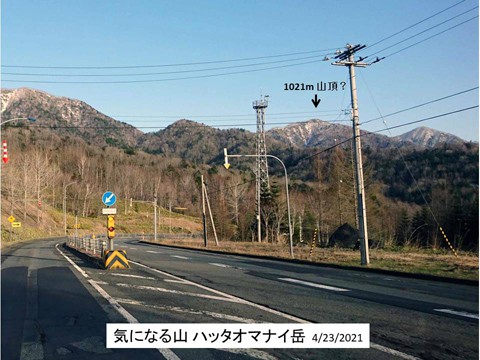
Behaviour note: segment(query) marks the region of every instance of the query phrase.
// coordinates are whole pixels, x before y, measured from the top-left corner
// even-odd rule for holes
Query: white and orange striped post
[[[7,146],[7,142],[5,139],[3,142],[3,162],[6,164],[8,161],[9,160],[8,155]]]

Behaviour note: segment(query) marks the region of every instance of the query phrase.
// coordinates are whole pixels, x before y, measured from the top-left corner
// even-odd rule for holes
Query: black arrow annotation
[[[315,93],[315,98],[310,100],[312,101],[312,102],[315,107],[316,109],[321,101],[321,99],[318,99],[317,93],[316,95]]]

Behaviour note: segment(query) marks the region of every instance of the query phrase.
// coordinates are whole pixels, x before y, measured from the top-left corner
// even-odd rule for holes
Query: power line
[[[434,220],[439,228],[442,232],[446,241],[450,247],[456,257],[457,254],[450,242],[444,233],[442,228],[434,213],[434,212],[430,205],[427,201],[425,196],[422,191],[417,180],[413,174],[400,149],[396,148],[397,152],[401,158],[406,168],[414,182],[415,186],[417,190],[420,194],[424,202],[428,208]],[[362,74],[365,84],[370,94],[380,116],[383,120],[383,125],[384,123],[386,129],[389,133],[390,137],[392,137],[392,133],[389,128],[386,121],[383,116],[381,112],[365,79]]]
[[[450,115],[470,110],[474,109],[479,107],[478,103],[477,105],[472,106],[465,108],[442,114],[422,119],[405,123],[398,125],[386,128],[386,129],[374,131],[371,133],[379,133],[385,131],[410,125],[430,120]]]
[[[35,83],[70,84],[111,84],[134,83],[148,83],[161,82],[181,80],[194,79],[206,78],[237,74],[249,73],[268,70],[282,68],[304,65],[308,64],[317,63],[324,60],[315,60],[293,64],[275,66],[258,69],[246,70],[242,71],[230,72],[215,74],[193,76],[161,79],[139,80],[111,81],[54,81],[32,80],[22,80],[6,79],[2,79],[2,82],[31,83]]]
[[[453,20],[463,15],[476,9],[478,9],[478,5],[468,10],[457,15],[437,24],[426,29],[413,35],[395,43],[378,51],[375,53],[368,55],[368,57],[372,57],[383,51],[391,48],[396,46],[396,45],[400,44],[420,35],[433,29],[444,24]]]
[[[391,57],[392,56],[410,48],[433,38],[453,29],[473,20],[479,17],[478,16],[478,15],[467,20],[453,26],[435,34],[430,36],[410,45],[390,54],[384,56],[383,58]]]
[[[450,112],[437,115],[431,117],[425,118],[410,122],[405,123],[384,129],[369,132],[365,132],[359,135],[361,137],[376,134],[384,131],[388,131],[393,129],[402,127],[430,120],[458,113],[474,109],[479,107],[478,103],[477,105],[461,109],[455,110]],[[303,161],[331,150],[350,141],[351,141],[355,138],[351,137],[341,142],[322,150],[309,155],[299,160],[296,165]],[[295,171],[295,169],[292,171],[291,172]]]
[[[417,108],[430,104],[450,98],[456,96],[475,90],[476,90],[480,87],[477,86],[472,88],[462,91],[446,96],[436,99],[417,105],[404,109],[379,117],[367,120],[368,121],[362,122],[362,125],[381,119],[401,113]]]
[[[174,119],[181,119],[194,121],[199,122],[205,121],[209,123],[223,122],[224,123],[230,121],[234,122],[237,121],[247,121],[252,119],[252,116],[245,116],[245,118],[240,118],[230,119],[226,118],[209,120],[201,120],[194,116],[190,117],[179,117]],[[310,120],[324,119],[326,117],[335,117],[335,119],[329,120],[322,120],[323,121],[335,123],[338,122],[345,122],[351,120],[338,120],[339,116],[343,113],[332,113],[330,114],[323,114],[321,119],[319,118],[310,117],[309,116]],[[130,119],[127,123],[160,123],[171,122],[171,119],[159,120],[154,120],[150,119],[146,120],[140,119]],[[304,119],[300,122],[310,121],[309,120],[305,120],[306,116],[290,116],[284,117],[278,116],[269,117],[270,120],[289,120]]]
[[[359,135],[362,137],[375,134],[381,132],[385,131],[389,131],[393,129],[410,125],[434,119],[466,111],[479,107],[479,105],[475,105],[470,107],[464,108],[426,118],[421,119],[414,121],[402,124],[371,132],[365,132]],[[335,148],[353,140],[355,137],[350,137],[334,145],[304,157],[298,160],[296,164],[291,166],[298,166],[302,162],[309,159],[321,154],[332,150]],[[216,192],[229,189],[238,186],[250,183],[255,181],[255,179],[249,181],[219,190],[215,191]],[[300,168],[296,167],[288,173],[292,174]]]
[[[162,118],[177,118],[194,117],[198,118],[203,117],[201,118],[224,117],[238,117],[251,116],[255,114],[226,114],[224,115],[170,115],[166,116],[152,115],[111,115],[112,118],[129,117]],[[302,114],[319,114],[325,112],[334,112],[343,111],[342,109],[338,110],[330,109],[332,110],[323,110],[304,112],[289,112],[273,113],[269,113],[269,115],[273,115]]]
[[[434,17],[452,8],[457,6],[462,3],[466,1],[467,0],[462,0],[438,12],[423,19],[418,22],[407,27],[399,31],[380,40],[369,46],[367,47],[369,48],[373,47],[393,37],[410,29]]]
[[[3,72],[4,75],[25,76],[37,76],[60,77],[120,77],[141,76],[162,75],[175,74],[190,73],[231,69],[248,67],[272,64],[279,63],[291,62],[296,61],[323,57],[330,54],[320,54],[322,55],[317,55],[284,60],[273,61],[248,64],[237,65],[220,67],[206,68],[200,69],[184,70],[161,72],[138,73],[128,74],[62,74],[28,73]]]
[[[222,63],[236,62],[254,60],[272,58],[289,56],[306,54],[310,54],[319,52],[332,51],[336,50],[336,48],[332,48],[328,49],[324,49],[290,53],[255,57],[220,60],[198,62],[180,63],[150,65],[113,66],[48,66],[26,65],[2,65],[2,67],[9,68],[19,68],[52,69],[125,69],[148,68],[166,67],[185,66],[200,65]]]
[[[22,124],[18,125],[9,125],[13,128],[40,128],[59,129],[63,128],[68,129],[128,129],[132,130],[139,129],[166,129],[172,126],[172,125],[164,127],[156,126],[143,126],[135,127],[132,125],[112,125],[106,126],[84,125],[27,125]],[[473,106],[434,116],[402,124],[390,128],[388,129],[393,129],[445,116],[473,109],[478,107],[478,105]],[[205,124],[198,123],[190,125],[174,125],[174,129],[189,128],[213,129],[216,127],[231,127],[233,124],[219,124],[212,127]],[[273,123],[269,123],[269,125],[289,125],[302,123],[280,122]],[[241,124],[234,124],[237,126],[231,129],[236,129],[241,126],[256,126],[256,123],[245,123]],[[385,131],[386,130],[376,130],[378,131],[365,132],[359,136],[365,136],[374,133]],[[345,140],[327,149],[321,151],[322,152],[330,150],[346,142]],[[308,157],[312,157],[318,154],[317,153],[316,153]],[[337,120],[341,122],[346,120]],[[354,139],[352,138],[346,139],[348,140]],[[350,119],[345,121],[351,121]],[[331,122],[325,121],[325,122],[329,123]]]

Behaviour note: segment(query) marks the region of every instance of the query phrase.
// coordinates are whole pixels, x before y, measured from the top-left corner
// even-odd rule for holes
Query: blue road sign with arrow
[[[116,202],[116,196],[113,192],[107,191],[102,196],[102,202],[107,206],[113,206]]]

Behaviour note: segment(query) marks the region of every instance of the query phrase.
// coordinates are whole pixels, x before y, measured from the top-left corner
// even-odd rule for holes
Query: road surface
[[[209,253],[144,244],[133,240],[116,240],[116,247],[127,250],[132,270],[103,271],[62,247],[60,241],[34,242],[4,250],[2,256],[2,359],[164,359],[393,359],[478,359],[478,287],[371,273],[220,254]],[[308,323],[370,323],[371,349],[193,349],[125,350],[105,348],[105,323],[136,321],[143,323]]]

